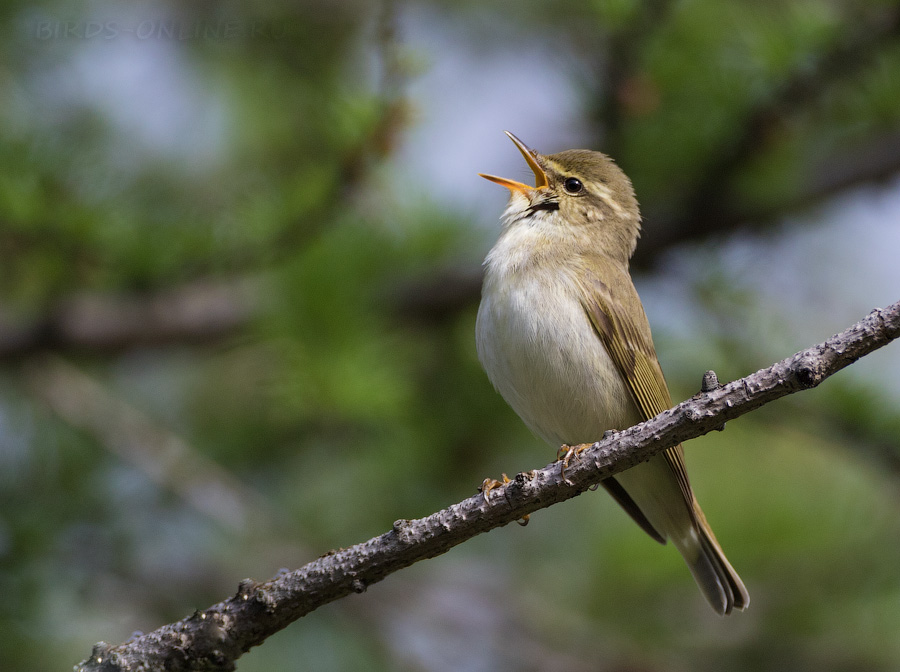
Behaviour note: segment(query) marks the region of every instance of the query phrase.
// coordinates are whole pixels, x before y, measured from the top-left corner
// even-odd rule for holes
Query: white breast
[[[621,377],[592,326],[578,296],[578,289],[568,268],[527,263],[537,245],[547,244],[532,227],[522,226],[507,230],[486,259],[486,276],[476,326],[476,344],[479,358],[493,384],[516,412],[535,433],[552,445],[569,444],[598,440],[606,429],[627,427],[636,421],[636,412]]]

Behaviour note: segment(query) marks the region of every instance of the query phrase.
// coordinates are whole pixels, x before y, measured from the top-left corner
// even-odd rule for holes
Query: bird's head
[[[635,248],[640,229],[639,208],[630,179],[609,157],[600,152],[588,150],[569,150],[550,155],[543,155],[530,148],[509,131],[505,132],[519,149],[535,176],[535,186],[531,186],[511,179],[484,174],[479,175],[509,189],[510,201],[504,216],[504,224],[508,227],[523,225],[547,227],[548,235],[552,226],[553,238],[565,237],[580,241],[588,241],[606,254],[628,261]]]

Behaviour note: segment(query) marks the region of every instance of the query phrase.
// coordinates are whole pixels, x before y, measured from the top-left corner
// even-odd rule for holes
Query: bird
[[[568,150],[544,156],[507,131],[535,176],[535,186],[488,174],[478,175],[507,188],[511,196],[501,218],[501,233],[485,259],[482,294],[476,322],[476,347],[479,360],[494,387],[533,433],[556,448],[595,442],[608,430],[623,429],[653,417],[673,405],[654,346],[649,323],[630,274],[629,263],[640,235],[641,214],[631,181],[612,159],[598,150]],[[604,488],[649,536],[663,544],[670,540],[685,561],[703,596],[720,616],[748,607],[750,599],[744,584],[727,559],[693,493],[686,469],[681,444],[602,481]]]

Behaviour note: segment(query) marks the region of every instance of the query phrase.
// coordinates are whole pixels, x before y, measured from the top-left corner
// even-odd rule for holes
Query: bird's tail
[[[726,558],[693,494],[682,469],[682,479],[677,478],[666,455],[659,455],[611,478],[617,482],[612,486],[604,483],[613,496],[654,539],[663,543],[670,539],[683,557],[702,593],[713,608],[721,615],[729,614],[733,609],[743,610],[750,604],[749,595],[743,583]]]
[[[728,615],[733,609],[744,610],[750,603],[749,595],[742,581],[727,559],[713,532],[708,524],[702,511],[694,499],[694,509],[695,519],[693,529],[696,536],[684,549],[676,537],[673,541],[685,560],[697,584],[711,606],[721,615]]]

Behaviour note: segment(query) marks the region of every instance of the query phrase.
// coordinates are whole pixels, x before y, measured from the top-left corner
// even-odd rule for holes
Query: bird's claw
[[[569,467],[569,462],[573,457],[577,459],[580,454],[584,452],[584,448],[577,446],[571,446],[567,444],[563,444],[556,453],[556,461],[560,463],[559,468],[559,474],[565,482],[571,485],[572,483],[566,476],[566,471]]]
[[[565,471],[568,467],[570,462],[573,458],[577,459],[589,446],[589,444],[582,444],[571,446],[567,444],[563,444],[557,452],[557,461],[561,463],[560,474],[564,482],[571,485],[571,483],[565,475]]]
[[[485,478],[478,490],[483,494],[485,503],[489,502],[490,491],[503,486],[511,482],[507,474],[503,473],[501,475],[502,480],[490,478]],[[516,521],[519,525],[524,526],[528,524],[530,517],[527,514],[520,519]],[[534,478],[534,472],[530,471],[525,474],[526,478]]]
[[[503,481],[491,478],[485,478],[478,490],[482,493],[485,503],[489,502],[489,496],[491,491],[504,485],[510,482],[510,480],[504,472],[501,476]]]

